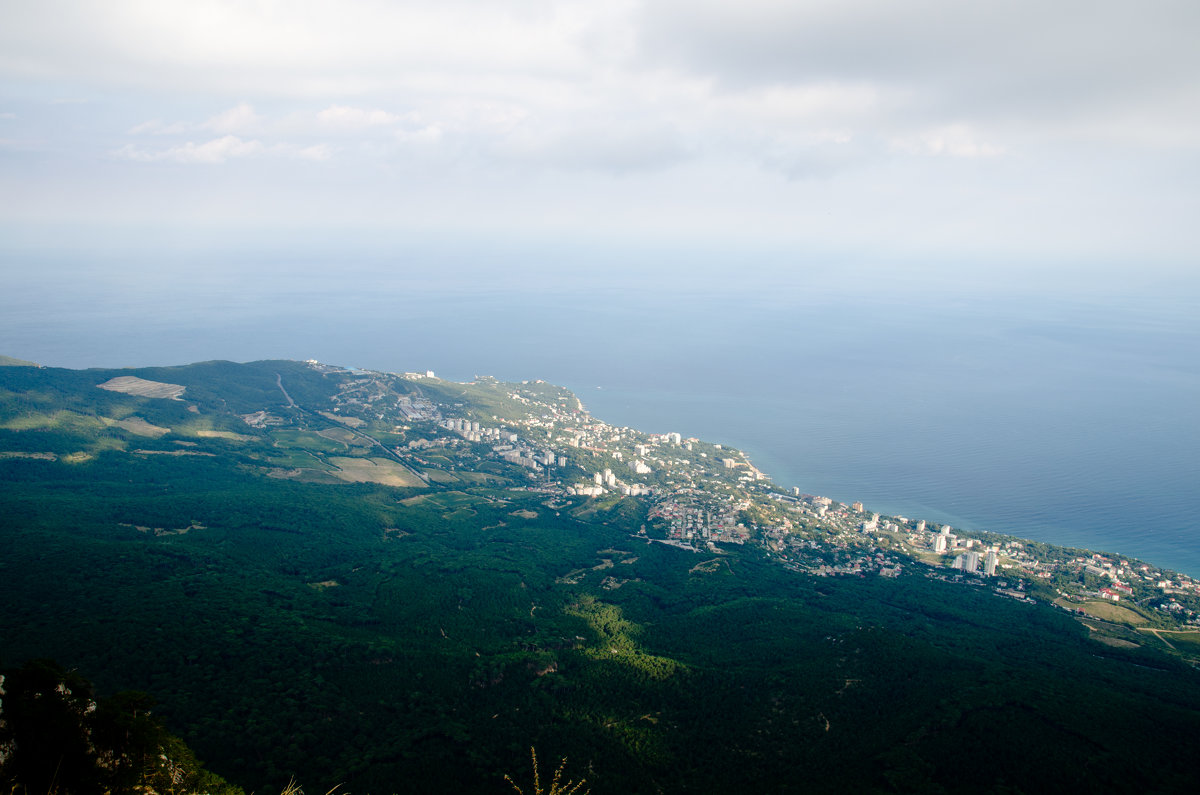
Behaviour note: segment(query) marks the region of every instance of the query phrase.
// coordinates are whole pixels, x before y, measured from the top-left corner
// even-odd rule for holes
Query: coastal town
[[[739,450],[670,432],[650,433],[606,423],[590,415],[575,394],[540,380],[511,384],[484,376],[466,385],[440,379],[431,371],[397,375],[352,370],[328,414],[352,426],[354,418],[393,423],[393,431],[405,440],[388,449],[417,472],[438,466],[449,471],[508,472],[521,482],[512,489],[543,494],[548,505],[562,506],[581,499],[602,504],[637,497],[647,507],[638,537],[697,553],[720,554],[731,545],[751,546],[789,570],[814,577],[925,576],[991,589],[998,597],[1051,604],[1092,621],[1150,626],[1151,630],[1200,625],[1200,581],[1126,557],[1060,547],[992,532],[968,531],[916,518],[880,515],[858,502],[844,503],[777,485]]]

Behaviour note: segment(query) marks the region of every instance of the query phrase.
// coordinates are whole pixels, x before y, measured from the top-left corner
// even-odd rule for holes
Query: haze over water
[[[86,258],[43,260],[0,297],[0,335],[4,353],[65,367],[170,365],[209,359],[305,358],[388,371],[429,370],[458,381],[484,373],[511,380],[542,378],[569,386],[598,418],[652,432],[676,431],[744,449],[777,483],[882,512],[1123,554],[1200,576],[1200,535],[1193,503],[1200,478],[1200,422],[1200,318],[1185,295],[1024,291],[838,284],[818,275],[769,280],[746,272],[734,278],[701,267],[678,283],[639,283],[635,269],[609,268],[605,277],[523,279],[518,285],[464,266],[437,269],[397,263],[383,279],[377,266],[284,263],[268,268],[196,261],[193,280],[155,278],[153,267],[133,267],[142,277],[117,282],[89,274]],[[47,269],[59,274],[47,291]]]

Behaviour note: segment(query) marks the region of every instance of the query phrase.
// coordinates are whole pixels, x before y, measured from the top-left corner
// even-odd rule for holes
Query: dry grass
[[[330,412],[320,411],[319,414],[324,417],[333,421],[341,423],[352,428],[356,428],[366,425],[366,422],[358,418],[350,416],[344,416]]]
[[[554,773],[548,790],[543,788],[540,780],[538,762],[535,749],[530,747],[533,771],[533,783],[528,795],[588,795],[590,788],[584,789],[587,779],[581,779],[577,782],[563,779],[567,758],[563,758]],[[505,779],[519,795],[526,795],[525,791],[506,773]]]
[[[201,451],[183,450],[154,450],[136,449],[130,452],[135,454],[146,455],[187,456],[192,456],[215,457],[215,454]]]
[[[170,432],[169,428],[154,425],[141,417],[131,416],[124,419],[113,419],[105,417],[100,418],[106,425],[118,427],[136,435],[153,438],[158,438]]]
[[[456,475],[443,470],[428,468],[423,468],[423,472],[429,480],[435,483],[456,483],[461,481]]]
[[[491,474],[476,472],[457,472],[456,474],[459,479],[470,483],[508,483],[509,481],[505,478]]]
[[[1093,635],[1092,639],[1105,645],[1118,648],[1139,648],[1139,644],[1124,639],[1103,635]]]
[[[317,432],[317,435],[324,438],[341,444],[347,448],[351,443],[359,440],[359,438],[354,432],[344,428],[329,428]]]
[[[304,795],[304,790],[293,777],[288,783],[281,792],[280,795]],[[338,784],[326,792],[325,795],[334,795],[342,785]]]
[[[252,441],[257,437],[228,431],[203,429],[195,431],[195,435],[201,438],[217,438],[235,441]]]
[[[1144,617],[1134,611],[1113,603],[1098,600],[1083,603],[1078,606],[1090,616],[1111,622],[1137,626],[1148,623]]]

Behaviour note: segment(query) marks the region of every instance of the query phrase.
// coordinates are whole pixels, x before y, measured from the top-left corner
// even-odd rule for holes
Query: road
[[[282,383],[281,374],[276,373],[278,387],[288,402],[289,407],[295,408],[297,406],[284,387]]]
[[[381,442],[373,437],[363,432],[345,425],[340,425],[351,432],[371,442],[377,447],[389,458],[397,462],[428,486],[430,478],[415,469],[394,452]],[[276,373],[278,387],[288,402],[289,407],[294,408],[311,417],[311,413],[298,406],[293,400],[282,384],[281,374]]]

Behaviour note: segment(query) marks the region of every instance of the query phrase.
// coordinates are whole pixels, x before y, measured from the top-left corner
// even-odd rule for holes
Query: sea
[[[654,270],[650,262],[607,264],[597,255],[578,265],[528,267],[510,256],[490,270],[385,257],[338,260],[328,252],[204,258],[50,252],[25,248],[2,252],[6,286],[0,296],[0,353],[59,367],[133,367],[209,360],[308,359],[383,371],[434,370],[439,377],[465,381],[484,374],[508,380],[543,379],[570,387],[598,419],[651,432],[674,432],[740,448],[780,485],[893,515],[1129,556],[1200,578],[1200,313],[1195,290],[1131,285],[1099,291],[1085,280],[1043,287],[943,278],[946,272],[893,273],[845,268],[749,268],[706,261],[703,268]]]

